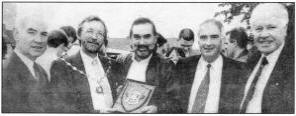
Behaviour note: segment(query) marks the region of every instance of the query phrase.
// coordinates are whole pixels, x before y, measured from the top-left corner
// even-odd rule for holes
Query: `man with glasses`
[[[108,113],[114,111],[111,108],[115,99],[117,85],[119,85],[120,79],[118,76],[121,75],[120,70],[120,66],[116,62],[111,59],[101,55],[100,52],[103,46],[107,44],[107,29],[105,23],[99,17],[95,16],[89,16],[82,21],[79,25],[78,32],[78,36],[81,43],[81,47],[80,51],[73,55],[65,59],[58,60],[53,64],[51,72],[52,78],[51,87],[53,94],[53,112],[64,112],[95,113]]]

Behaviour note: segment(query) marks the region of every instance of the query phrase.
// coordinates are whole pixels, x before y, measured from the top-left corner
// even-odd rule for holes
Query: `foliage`
[[[239,21],[243,22],[246,21],[246,22],[249,26],[249,20],[252,10],[260,3],[256,2],[246,2],[242,3],[234,2],[229,2],[225,3],[221,3],[217,6],[222,7],[229,7],[228,9],[220,11],[221,12],[216,12],[214,16],[216,17],[220,15],[224,15],[224,22],[229,23],[233,20],[234,17],[241,15],[243,15],[242,19]],[[295,5],[293,4],[295,3],[281,3],[284,4],[286,7],[287,5],[288,10],[292,9],[294,10]],[[294,11],[292,11],[293,12],[294,14]]]

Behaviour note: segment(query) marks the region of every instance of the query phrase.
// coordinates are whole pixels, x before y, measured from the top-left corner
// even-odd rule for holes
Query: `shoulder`
[[[247,64],[243,62],[237,61],[229,58],[223,57],[225,67],[236,69],[247,70],[248,68],[247,69]]]
[[[195,63],[198,61],[201,56],[199,55],[196,55],[192,56],[184,58],[179,59],[177,65],[185,65]]]

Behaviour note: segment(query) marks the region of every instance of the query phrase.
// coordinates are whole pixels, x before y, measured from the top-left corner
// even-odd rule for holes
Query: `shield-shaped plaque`
[[[155,87],[155,86],[145,84],[145,83],[129,79],[127,79],[127,80],[124,87],[116,101],[116,102],[113,107],[119,109],[119,111],[127,113],[131,112],[136,111],[144,106],[146,106],[149,102],[154,91]]]

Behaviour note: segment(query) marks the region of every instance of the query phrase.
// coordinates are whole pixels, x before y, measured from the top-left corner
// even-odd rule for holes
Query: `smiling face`
[[[279,4],[265,4],[258,6],[258,8],[254,9],[253,13],[250,20],[251,20],[251,28],[252,32],[254,35],[254,41],[256,47],[257,45],[258,50],[267,55],[275,51],[276,50],[284,43],[287,31],[288,14],[286,10]],[[269,11],[265,13],[261,13],[265,11]]]
[[[47,44],[47,36],[48,38],[47,26],[45,22],[37,18],[38,19],[29,18],[25,18],[20,25],[17,26],[15,31],[16,47],[21,53],[27,57],[32,60],[34,60],[40,56],[45,52]]]
[[[147,23],[144,24],[134,25],[132,28],[131,40],[133,48],[135,52],[135,55],[137,58],[144,59],[148,57],[152,54],[153,50],[155,47],[157,40],[154,33],[153,32],[153,28],[151,24]]]
[[[213,23],[208,23],[201,25],[199,33],[199,39],[198,43],[200,47],[201,54],[204,58],[206,60],[209,62],[210,62],[216,59],[218,56],[220,52],[221,48],[222,41],[221,36],[221,32],[217,26]]]
[[[86,22],[83,24],[81,34],[79,40],[81,40],[82,48],[82,50],[88,53],[95,53],[99,52],[102,47],[104,43],[104,35],[105,31],[104,26],[101,22],[97,21],[92,21],[90,22]]]

